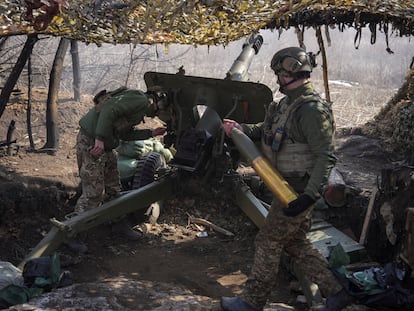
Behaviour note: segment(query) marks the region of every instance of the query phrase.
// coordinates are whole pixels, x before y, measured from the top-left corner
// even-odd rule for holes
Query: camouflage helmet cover
[[[304,49],[297,47],[288,47],[290,48],[285,48],[275,53],[271,61],[271,67],[275,74],[279,74],[282,70],[290,75],[294,75],[300,72],[312,72],[312,68],[317,66],[314,57],[313,53],[307,53]]]

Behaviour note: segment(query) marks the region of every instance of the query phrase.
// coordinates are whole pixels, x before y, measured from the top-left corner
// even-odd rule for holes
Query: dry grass
[[[335,117],[337,129],[346,128],[354,128],[359,127],[372,120],[393,96],[397,90],[395,89],[387,89],[368,86],[357,85],[347,86],[330,83],[330,90],[331,100],[333,103],[332,107]],[[324,94],[323,83],[316,80],[315,85],[320,92]]]

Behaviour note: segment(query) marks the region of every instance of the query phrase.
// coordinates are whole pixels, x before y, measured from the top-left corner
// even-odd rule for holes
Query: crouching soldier
[[[115,150],[121,140],[125,141],[146,139],[164,134],[166,129],[162,127],[152,129],[137,129],[135,126],[143,121],[145,116],[154,117],[168,105],[167,94],[159,87],[152,87],[146,92],[123,87],[111,92],[101,91],[94,98],[95,106],[86,113],[79,121],[80,128],[77,138],[76,148],[79,173],[81,181],[82,193],[75,206],[75,212],[81,212],[98,207],[103,203],[119,196],[121,189],[119,172],[117,166],[117,154]],[[132,229],[125,218],[112,224],[112,231],[122,235],[128,239],[133,240],[140,238],[140,234]],[[65,243],[72,250],[78,252],[86,252],[88,247],[78,239],[72,238]]]

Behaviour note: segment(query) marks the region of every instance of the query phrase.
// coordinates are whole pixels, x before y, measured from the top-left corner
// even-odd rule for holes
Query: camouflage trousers
[[[75,211],[80,212],[92,209],[101,205],[105,201],[120,194],[120,185],[119,174],[117,166],[117,153],[113,150],[106,152],[100,157],[97,159],[91,156],[89,151],[94,145],[94,139],[86,135],[81,130],[77,137],[77,159],[79,174],[81,181],[82,193],[75,207]]]
[[[288,254],[295,262],[301,266],[306,277],[311,281],[318,285],[322,294],[326,297],[339,292],[342,288],[331,271],[329,270],[327,261],[312,245],[306,237],[306,233],[310,230],[311,222],[312,207],[302,214],[295,217],[288,217],[283,214],[281,204],[275,199],[272,204],[264,224],[256,236],[254,262],[244,290],[242,295],[243,299],[260,309],[264,307],[270,294],[272,289],[276,286],[276,278],[279,268],[282,252]]]

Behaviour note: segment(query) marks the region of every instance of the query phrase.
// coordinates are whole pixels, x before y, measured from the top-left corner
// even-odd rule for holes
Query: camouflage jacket
[[[295,89],[287,91],[285,97],[278,103],[271,103],[266,112],[265,120],[257,124],[242,124],[244,132],[255,141],[262,140],[262,149],[271,162],[279,169],[275,158],[282,155],[286,166],[294,166],[301,163],[303,167],[303,176],[295,176],[279,171],[297,191],[306,193],[315,199],[319,197],[323,187],[326,183],[330,171],[337,161],[333,153],[334,118],[329,104],[324,101],[317,93],[309,81]],[[271,148],[265,145],[263,138],[266,128],[270,128],[274,133],[276,128],[280,126],[277,121],[283,118],[282,127],[284,132],[280,149],[271,153],[265,152]]]
[[[142,91],[136,90],[126,89],[113,96],[107,98],[98,110],[96,107],[89,110],[87,114],[80,119],[79,124],[82,130],[91,137],[99,139],[103,141],[105,146],[106,151],[116,148],[119,144],[120,139],[126,141],[147,139],[153,135],[150,129],[135,129],[134,126],[142,122],[150,106],[147,96]]]

